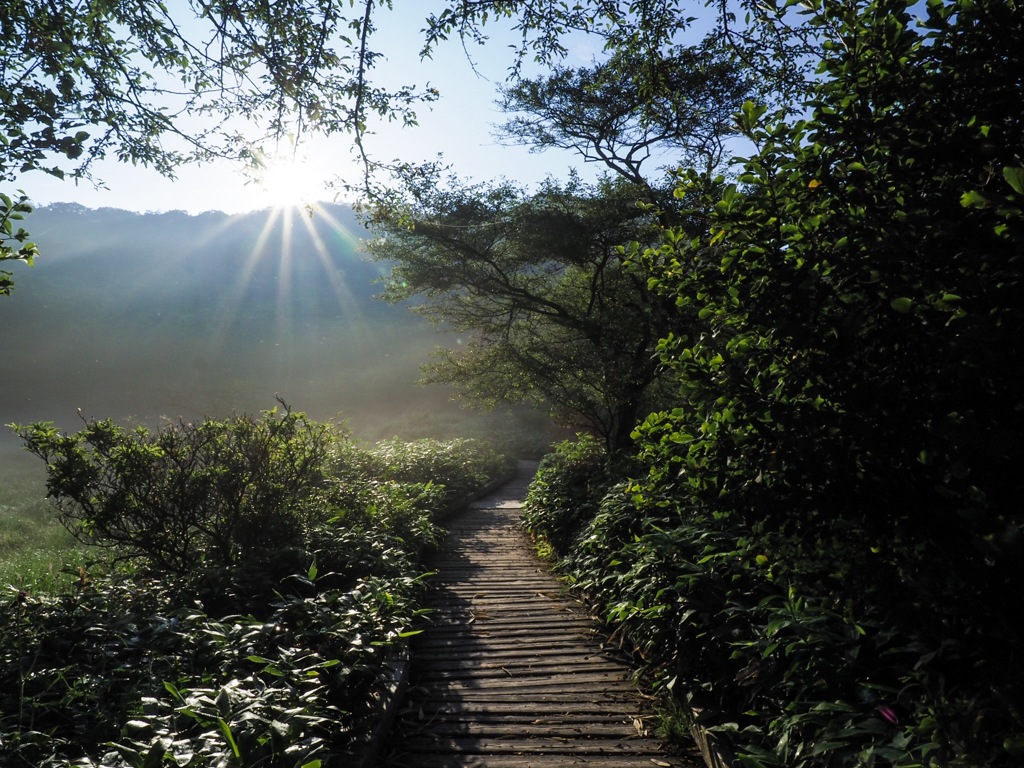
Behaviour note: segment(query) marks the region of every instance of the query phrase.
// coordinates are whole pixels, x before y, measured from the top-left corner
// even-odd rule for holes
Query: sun
[[[256,182],[269,205],[276,208],[300,207],[312,205],[328,198],[328,180],[324,168],[303,157],[283,156],[269,158],[261,165],[256,176]]]

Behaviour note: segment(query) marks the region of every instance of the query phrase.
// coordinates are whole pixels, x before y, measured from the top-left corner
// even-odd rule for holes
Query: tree
[[[1021,688],[1018,634],[1009,617],[1024,611],[1019,566],[1023,543],[1019,468],[1024,456],[1019,340],[1024,330],[1024,122],[1015,100],[1024,70],[1024,15],[1019,3],[984,0],[928,3],[916,25],[909,0],[871,0],[863,3],[815,3],[808,12],[829,35],[819,54],[821,78],[800,121],[749,102],[737,123],[756,148],[736,182],[700,206],[712,212],[706,232],[643,256],[655,288],[696,312],[705,328],[664,340],[662,361],[678,373],[680,408],[649,417],[639,439],[651,477],[636,490],[638,498],[669,499],[682,510],[711,510],[739,532],[721,548],[743,563],[735,548],[780,564],[756,588],[821,599],[878,624],[882,631],[854,655],[833,665],[845,685],[871,683],[903,691],[906,761],[931,752],[931,764],[1016,765],[1019,759]],[[783,704],[795,717],[767,726],[764,745],[793,744],[804,710]],[[742,667],[768,657],[736,653]],[[843,691],[822,691],[827,703]],[[770,690],[766,671],[757,684]]]
[[[440,186],[435,177],[413,185],[410,198],[372,209],[367,222],[378,236],[367,243],[371,258],[394,263],[384,296],[393,302],[423,296],[415,309],[454,334],[467,334],[464,343],[441,353],[429,370],[428,380],[455,384],[473,399],[486,403],[528,401],[552,404],[567,423],[584,425],[603,436],[613,451],[625,447],[639,414],[650,405],[660,375],[652,347],[665,330],[667,304],[651,301],[644,275],[624,264],[620,244],[631,241],[654,242],[660,230],[655,215],[635,203],[640,190],[626,182],[548,184],[532,196],[508,183]]]
[[[112,154],[124,162],[148,165],[171,177],[180,163],[218,156],[242,160],[253,157],[263,140],[313,128],[327,132],[348,131],[361,135],[370,114],[412,122],[414,102],[434,96],[403,86],[390,91],[373,87],[368,75],[379,55],[367,46],[374,29],[371,0],[355,5],[326,0],[284,0],[271,4],[255,0],[156,2],[1,0],[0,5],[0,182],[10,182],[16,175],[38,170],[63,178],[90,179],[94,161]],[[0,261],[28,260],[34,253],[25,234],[12,230],[8,223],[29,210],[26,198],[3,197],[0,207]],[[10,290],[10,272],[0,272],[2,291]]]
[[[628,447],[637,422],[658,401],[662,375],[654,355],[656,342],[681,322],[673,301],[660,300],[648,291],[647,274],[622,258],[626,244],[653,245],[667,223],[701,228],[701,215],[685,212],[671,193],[671,182],[649,180],[643,165],[660,150],[676,154],[674,160],[698,164],[707,178],[722,160],[727,111],[737,108],[750,89],[741,74],[717,50],[673,46],[665,56],[618,52],[605,63],[575,70],[556,68],[550,76],[518,81],[504,89],[504,110],[521,113],[504,124],[503,137],[540,149],[555,146],[576,150],[585,161],[601,161],[619,177],[588,188],[574,181],[564,188],[552,182],[531,196],[507,184],[439,187],[438,173],[422,169],[404,174],[397,184],[409,194],[382,199],[369,209],[367,224],[385,235],[370,242],[373,257],[395,263],[387,296],[396,301],[423,295],[418,311],[468,337],[459,348],[442,351],[427,380],[455,384],[473,399],[487,403],[523,400],[554,405],[568,424],[583,424],[603,437],[612,453]]]
[[[711,174],[725,157],[724,139],[731,131],[734,112],[751,94],[752,88],[731,57],[707,45],[686,47],[677,45],[656,57],[630,49],[616,50],[605,62],[576,69],[557,67],[542,77],[516,80],[502,89],[501,110],[513,116],[499,128],[499,136],[510,143],[528,145],[534,152],[556,147],[575,151],[585,162],[598,162],[638,186],[651,186],[642,166],[656,153],[674,167],[699,167]],[[659,204],[669,206],[670,196]]]
[[[7,261],[20,261],[31,265],[38,249],[29,239],[28,232],[17,224],[32,210],[25,195],[21,195],[15,200],[4,194],[0,194],[0,263]],[[0,295],[8,295],[13,285],[12,273],[6,270],[0,270]]]

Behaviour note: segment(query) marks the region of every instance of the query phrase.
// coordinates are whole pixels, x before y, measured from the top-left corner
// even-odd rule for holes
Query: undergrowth
[[[32,451],[47,458],[48,490],[65,525],[95,557],[61,587],[37,589],[14,581],[0,608],[0,764],[13,767],[294,766],[313,768],[357,754],[368,732],[371,694],[387,660],[405,647],[424,587],[420,552],[437,539],[436,517],[492,476],[503,461],[482,444],[463,441],[361,447],[328,425],[316,424],[286,407],[254,417],[169,425],[157,431],[124,430],[108,422],[89,422],[78,435],[60,434],[47,424],[18,429]],[[18,565],[4,553],[6,577],[15,581]],[[239,529],[230,514],[266,530]],[[203,504],[186,508],[181,499],[197,498],[201,489]]]
[[[682,492],[641,493],[627,472],[635,467],[615,468],[588,439],[560,446],[542,462],[523,511],[527,528],[556,552],[561,570],[643,662],[662,695],[665,733],[685,733],[690,716],[733,748],[740,764],[751,767],[956,766],[1015,766],[1024,754],[1024,732],[1020,696],[1024,688],[1012,620],[992,605],[987,621],[964,624],[959,603],[969,591],[981,605],[992,602],[965,583],[955,586],[953,563],[942,564],[950,578],[940,583],[911,580],[929,551],[923,544],[879,550],[854,520],[837,518],[812,535],[800,527],[755,525],[724,512],[688,504]]]

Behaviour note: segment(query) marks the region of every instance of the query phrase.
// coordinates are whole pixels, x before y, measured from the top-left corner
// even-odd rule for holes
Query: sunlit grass
[[[76,542],[55,518],[54,512],[45,498],[45,485],[40,475],[26,471],[4,472],[0,479],[0,590],[7,592],[23,591],[33,594],[55,594],[66,590],[80,579],[80,568],[90,560],[90,548]]]

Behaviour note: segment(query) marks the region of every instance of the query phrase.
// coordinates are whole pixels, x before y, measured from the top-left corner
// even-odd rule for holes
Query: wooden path
[[[653,729],[650,707],[632,682],[632,669],[616,654],[602,650],[597,627],[576,602],[561,595],[561,585],[536,558],[527,536],[519,527],[522,499],[534,467],[525,467],[518,478],[448,521],[449,535],[433,560],[435,594],[429,621],[413,645],[409,698],[384,749],[381,765],[390,768],[459,768],[470,766],[533,768],[584,765],[594,768],[641,768],[702,765],[698,756],[668,756],[647,729]]]

